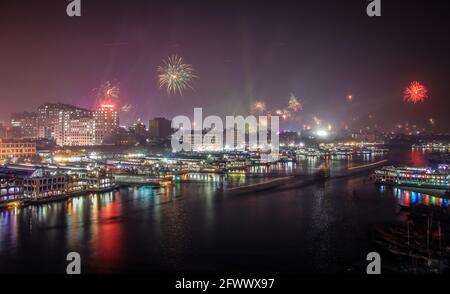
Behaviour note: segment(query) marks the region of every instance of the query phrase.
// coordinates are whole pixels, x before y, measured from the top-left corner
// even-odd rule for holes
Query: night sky
[[[194,107],[203,107],[206,114],[228,115],[247,114],[252,101],[263,100],[271,110],[285,107],[291,91],[305,102],[305,107],[298,120],[284,125],[292,129],[310,121],[314,115],[337,126],[358,119],[367,124],[371,113],[374,123],[386,127],[398,122],[408,122],[426,125],[428,118],[436,118],[437,129],[450,129],[449,101],[450,85],[450,1],[422,1],[382,0],[382,17],[369,18],[366,13],[367,0],[316,1],[254,1],[216,0],[212,1],[82,0],[82,16],[71,18],[66,15],[67,0],[46,0],[32,1],[0,0],[0,120],[8,121],[11,112],[31,111],[44,102],[65,102],[88,108],[95,108],[94,89],[107,80],[121,84],[120,104],[130,104],[135,107],[128,113],[121,113],[121,124],[128,124],[139,118],[147,120],[155,116],[191,115]],[[156,69],[163,59],[172,54],[178,54],[194,67],[199,78],[194,83],[195,91],[187,90],[183,96],[169,96],[158,88]],[[403,90],[411,81],[420,80],[430,90],[430,99],[421,105],[411,105],[402,101]],[[354,103],[345,102],[348,94],[354,95]]]

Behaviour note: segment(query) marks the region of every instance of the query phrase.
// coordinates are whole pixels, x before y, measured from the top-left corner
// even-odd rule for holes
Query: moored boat
[[[448,169],[438,169],[434,170],[429,168],[401,167],[387,166],[380,169],[376,169],[372,177],[375,183],[383,185],[390,185],[394,186],[433,191],[439,191],[445,194],[449,192],[450,188],[450,174]]]

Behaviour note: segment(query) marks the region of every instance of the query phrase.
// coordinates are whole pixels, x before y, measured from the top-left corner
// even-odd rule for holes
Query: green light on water
[[[434,197],[432,196],[430,200],[431,200],[431,204],[434,205],[436,205],[436,197]]]

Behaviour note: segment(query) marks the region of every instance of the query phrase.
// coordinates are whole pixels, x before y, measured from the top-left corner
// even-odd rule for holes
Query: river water
[[[269,170],[255,169],[253,176],[230,176],[226,178],[210,175],[190,175],[190,182],[178,182],[165,188],[139,187],[123,188],[116,192],[97,194],[36,206],[0,211],[0,273],[66,273],[66,255],[70,252],[81,253],[83,273],[171,273],[175,272],[208,273],[301,273],[365,272],[367,253],[373,250],[372,229],[374,225],[403,221],[398,204],[415,205],[419,203],[448,207],[448,200],[371,184],[366,173],[337,179],[300,188],[280,191],[274,190],[236,195],[217,192],[218,188],[227,188],[254,183],[275,175],[294,174],[313,174],[324,162],[319,159],[304,159],[295,164],[278,165]],[[427,165],[425,154],[408,150],[398,150],[390,153],[389,158],[393,163],[420,166]],[[334,159],[329,162],[332,173],[338,174],[348,166],[355,166],[376,161],[381,158],[357,157],[350,160]]]

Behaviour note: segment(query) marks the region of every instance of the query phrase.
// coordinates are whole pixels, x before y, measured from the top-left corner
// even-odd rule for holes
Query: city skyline
[[[119,124],[120,120],[119,110],[111,96],[103,99],[99,105],[93,110],[78,107],[74,105],[57,103],[48,103],[41,105],[33,112],[12,113],[10,123],[4,125],[0,123],[0,140],[18,142],[22,141],[27,142],[42,141],[49,145],[64,147],[117,145],[126,145],[156,143],[169,140],[174,131],[171,126],[172,122],[166,118],[156,117],[143,122],[139,119],[131,125],[125,126]]]
[[[170,118],[180,114],[191,115],[194,106],[204,108],[207,114],[221,115],[249,114],[254,101],[263,101],[271,109],[281,109],[288,101],[291,92],[304,101],[304,109],[297,117],[285,123],[285,127],[294,129],[318,117],[333,125],[351,124],[352,118],[367,124],[372,119],[382,128],[406,122],[425,126],[432,117],[435,129],[445,131],[450,122],[445,112],[448,91],[445,78],[448,65],[444,55],[449,45],[448,28],[445,24],[446,3],[439,1],[433,4],[435,9],[417,9],[427,7],[426,1],[383,3],[383,17],[371,18],[366,15],[364,1],[349,1],[337,4],[329,2],[326,7],[308,2],[286,2],[271,8],[270,15],[263,11],[271,5],[231,1],[221,2],[219,6],[199,1],[189,4],[178,4],[172,7],[150,1],[145,3],[136,1],[126,5],[120,2],[91,1],[83,4],[83,15],[76,19],[65,15],[65,1],[47,1],[36,4],[10,3],[2,8],[9,26],[2,26],[1,32],[8,40],[0,57],[0,84],[2,99],[11,99],[10,103],[0,109],[0,119],[8,122],[10,113],[33,109],[44,102],[58,102],[72,104],[85,108],[96,108],[95,90],[108,80],[120,86],[119,106],[129,108],[121,114],[125,125],[130,125],[139,118],[145,119],[161,116]],[[158,87],[157,69],[165,58],[177,53],[193,66],[198,77],[193,83],[193,90],[187,89],[183,94],[170,96]],[[404,89],[415,79],[428,86],[430,99],[419,106],[406,104],[402,99]],[[27,17],[27,23],[18,23],[21,17]],[[42,34],[28,34],[32,31],[42,31]],[[217,34],[222,37],[213,43]],[[108,10],[101,13],[106,4]],[[208,30],[203,26],[208,22]]]
[[[108,274],[140,275],[147,288],[214,290],[219,289],[260,289],[303,288],[303,275],[316,286],[335,273],[347,276],[424,274],[443,275],[450,273],[450,82],[450,0],[345,0],[335,1],[297,0],[168,0],[50,0],[28,1],[0,0],[0,261],[0,274],[35,274],[84,275],[88,278]],[[116,275],[115,282],[131,284]],[[310,275],[325,274],[324,278],[311,279]]]

